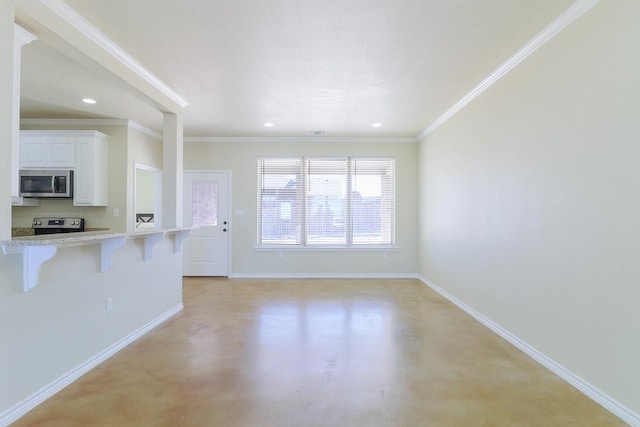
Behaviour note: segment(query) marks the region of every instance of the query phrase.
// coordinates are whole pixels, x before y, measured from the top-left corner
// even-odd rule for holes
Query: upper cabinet
[[[95,131],[64,131],[42,130],[26,130],[20,132],[20,169],[74,169],[74,175],[73,204],[77,206],[107,206],[107,195],[108,135]]]
[[[75,138],[71,135],[61,135],[49,134],[40,132],[31,134],[25,134],[21,134],[20,161],[20,168],[47,168],[70,169],[74,168],[76,164],[75,159]]]
[[[107,145],[108,139],[107,135],[94,131],[92,135],[87,135],[77,138],[75,144],[74,192],[73,200],[75,205],[90,206],[107,206],[107,167],[108,149]]]

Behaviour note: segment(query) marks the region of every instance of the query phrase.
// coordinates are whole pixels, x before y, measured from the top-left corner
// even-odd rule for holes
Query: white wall
[[[174,253],[173,238],[169,236],[155,247],[151,261],[143,262],[143,238],[128,240],[125,246],[115,252],[111,269],[104,273],[100,272],[100,245],[59,248],[56,256],[42,265],[39,285],[30,292],[22,293],[21,271],[22,264],[20,255],[0,255],[0,340],[2,347],[0,358],[0,424],[19,403],[112,346],[148,323],[181,304],[182,300],[181,269],[181,253]],[[105,299],[113,297],[113,312],[106,314]]]
[[[13,56],[14,6],[13,1],[1,1],[0,6],[0,170],[2,174],[0,181],[0,201],[4,201],[0,206],[0,240],[9,238],[11,234],[11,209],[10,205],[11,195],[11,181],[10,176],[11,166],[13,117],[12,113],[13,107]]]
[[[602,1],[420,143],[420,221],[419,272],[458,299],[631,410],[640,413],[640,120],[640,56],[638,48],[640,37],[640,2],[633,0]]]
[[[156,181],[156,172],[142,169],[135,172],[136,176],[135,183],[136,181],[136,199],[135,203],[136,209],[136,213],[153,213],[155,209]]]
[[[188,142],[184,143],[184,169],[209,169],[232,170],[232,215],[237,209],[244,210],[245,217],[231,217],[232,241],[232,275],[288,275],[322,274],[350,275],[364,274],[371,276],[390,274],[414,274],[417,268],[416,248],[417,242],[416,230],[417,226],[417,144],[411,143],[384,144],[380,143],[339,143],[317,142],[273,143],[265,142],[251,143],[245,142],[213,143]],[[386,259],[383,252],[284,252],[281,258],[278,251],[255,251],[257,230],[257,157],[262,156],[392,156],[396,158],[396,231],[398,251],[388,251]]]
[[[162,170],[163,166],[163,145],[162,141],[148,135],[130,126],[128,129],[127,160],[126,158],[128,182],[133,183],[135,174],[135,163],[137,163]],[[134,190],[132,184],[127,187],[127,204],[126,202],[127,232],[135,232],[135,215]],[[138,207],[138,212],[143,213],[153,212],[155,193],[146,192],[140,199],[139,195],[137,201]],[[136,180],[136,186],[140,183]],[[144,205],[140,207],[140,202]],[[149,186],[149,183],[143,185]],[[148,177],[151,179],[156,177]]]
[[[162,169],[163,165],[163,145],[162,140],[148,135],[132,127],[128,127],[127,131],[128,149],[128,159],[130,163],[130,166],[135,162],[141,163],[154,168]]]

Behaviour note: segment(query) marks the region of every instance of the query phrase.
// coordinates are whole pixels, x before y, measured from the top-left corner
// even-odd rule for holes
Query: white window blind
[[[371,245],[395,245],[395,160],[390,158],[352,158],[258,158],[258,246],[273,246],[288,245],[302,247],[351,247]]]
[[[298,190],[304,186],[303,176],[302,159],[296,158],[267,158],[258,160],[258,222],[258,228],[259,244],[266,245],[302,245],[301,232],[302,206],[302,197]]]
[[[351,180],[351,198],[350,202],[351,210],[352,241],[353,245],[364,245],[369,244],[386,245],[395,244],[395,161],[387,159],[362,159],[352,158],[350,164]]]

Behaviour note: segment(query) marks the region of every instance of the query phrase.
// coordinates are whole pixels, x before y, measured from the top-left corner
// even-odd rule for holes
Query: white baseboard
[[[473,309],[457,298],[423,276],[418,275],[418,279],[439,294],[504,339],[577,389],[584,394],[631,426],[640,427],[640,415],[626,407],[600,390],[529,345],[500,326]]]
[[[0,414],[0,426],[4,427],[14,422],[43,402],[76,380],[89,371],[105,361],[121,350],[178,313],[183,310],[183,303],[179,304],[109,347],[100,353],[70,371],[17,404]]]
[[[419,277],[414,273],[235,273],[229,275],[229,278],[238,279],[416,279]]]

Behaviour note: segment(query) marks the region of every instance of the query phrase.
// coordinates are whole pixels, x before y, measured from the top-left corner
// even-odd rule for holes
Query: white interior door
[[[229,240],[230,236],[229,211],[229,172],[211,171],[190,171],[184,170],[184,220],[185,226],[198,226],[191,233],[191,237],[185,240],[183,247],[183,276],[229,276]]]

